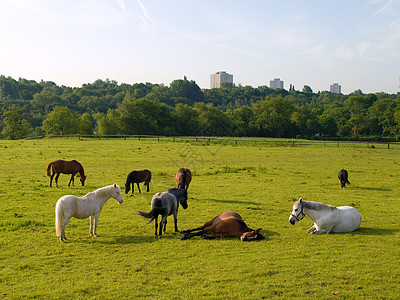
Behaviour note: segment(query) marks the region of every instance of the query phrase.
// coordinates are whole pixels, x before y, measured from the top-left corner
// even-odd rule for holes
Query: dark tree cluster
[[[355,139],[360,138],[386,138],[397,140],[400,136],[400,95],[382,93],[364,94],[359,89],[348,95],[325,92],[314,93],[309,86],[305,86],[302,91],[296,91],[293,86],[289,91],[281,89],[276,90],[263,86],[258,87],[225,85],[220,88],[201,90],[195,81],[186,78],[175,80],[169,85],[146,83],[127,84],[109,80],[100,80],[74,88],[57,85],[50,81],[38,82],[21,78],[17,80],[1,75],[0,80],[0,137],[6,139],[17,139],[31,136],[73,134],[124,134],[238,136],[283,137],[322,137]]]

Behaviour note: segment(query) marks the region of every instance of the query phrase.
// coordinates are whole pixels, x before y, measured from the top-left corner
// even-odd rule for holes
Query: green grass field
[[[351,298],[388,299],[400,298],[400,149],[373,148],[350,146],[341,147],[317,145],[287,146],[233,145],[173,142],[146,140],[112,140],[45,139],[41,140],[0,141],[0,297],[6,299],[37,298],[41,299],[67,298],[101,299],[142,297],[152,299],[257,299],[284,298],[345,299]],[[180,234],[173,233],[173,218],[169,216],[166,234],[159,240],[154,238],[154,224],[138,215],[137,210],[149,211],[151,198],[156,193],[175,186],[174,175],[181,166],[192,169],[193,178],[189,191],[188,210],[179,209],[178,226],[180,230],[196,227],[224,211],[233,210],[241,214],[248,226],[255,229],[261,227],[265,241],[243,243],[239,239],[207,240],[196,238],[180,241]],[[68,243],[61,243],[55,235],[54,224],[54,207],[60,197],[67,194],[81,196],[100,187],[116,183],[123,188],[127,175],[131,170],[150,169],[153,175],[149,194],[141,183],[142,194],[135,193],[133,197],[125,196],[122,206],[110,198],[100,214],[97,239],[89,235],[89,220],[72,219],[66,229]],[[336,206],[351,205],[359,210],[363,219],[360,230],[349,234],[311,235],[305,231],[312,225],[312,220],[307,217],[293,227],[288,221],[293,204],[299,197]],[[45,174],[46,164],[57,159],[81,161],[87,175],[86,187],[81,187],[77,178],[76,186],[68,188],[69,175],[61,175],[59,181],[60,188],[49,188],[49,178]],[[350,186],[342,191],[336,175],[342,167],[349,171]]]

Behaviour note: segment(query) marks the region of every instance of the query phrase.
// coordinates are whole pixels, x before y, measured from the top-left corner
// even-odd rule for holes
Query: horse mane
[[[97,196],[101,196],[108,195],[109,193],[108,191],[112,188],[114,188],[114,185],[108,185],[110,186],[106,186],[98,189],[92,192],[93,193],[97,195]],[[120,189],[118,185],[116,186]],[[90,194],[89,192],[88,194]]]
[[[336,207],[329,205],[318,202],[310,201],[306,201],[302,200],[301,204],[302,202],[303,207],[308,209],[321,211],[322,210],[335,210],[336,208]]]

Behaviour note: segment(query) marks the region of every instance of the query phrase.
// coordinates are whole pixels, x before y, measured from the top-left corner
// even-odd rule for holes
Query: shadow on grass
[[[102,240],[96,240],[96,243],[105,244],[137,244],[152,243],[157,242],[160,240],[159,239],[154,237],[154,235],[144,236],[135,236],[131,235],[133,236],[118,236],[111,239],[100,241]],[[162,235],[164,236],[160,239],[173,240],[174,239],[179,240],[180,238],[180,234],[167,234],[169,233]]]
[[[393,191],[390,189],[375,187],[368,187],[356,186],[352,186],[352,189],[357,189],[369,191],[382,191],[384,192]]]
[[[235,204],[239,204],[256,205],[260,205],[260,203],[249,201],[230,200],[211,199],[205,199],[203,200],[210,201],[218,203],[224,203]]]
[[[395,233],[400,231],[399,229],[393,229],[377,228],[365,227],[360,227],[357,231],[353,232],[360,235],[382,236],[383,236],[395,234]]]

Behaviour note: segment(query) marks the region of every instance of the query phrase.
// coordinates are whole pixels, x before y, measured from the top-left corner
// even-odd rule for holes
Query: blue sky
[[[76,86],[107,78],[122,83],[152,82],[168,85],[175,79],[181,79],[185,76],[190,80],[195,80],[201,88],[210,88],[210,73],[225,71],[234,75],[235,84],[256,86],[267,85],[275,77],[284,81],[286,90],[292,83],[298,91],[308,84],[314,92],[328,90],[331,83],[338,82],[342,87],[342,92],[347,94],[359,89],[366,93],[381,92],[394,93],[399,92],[400,62],[400,0],[340,0],[336,1],[314,0],[273,1],[265,0],[238,1],[234,0],[0,0],[0,74],[17,78],[54,81],[59,85]]]

